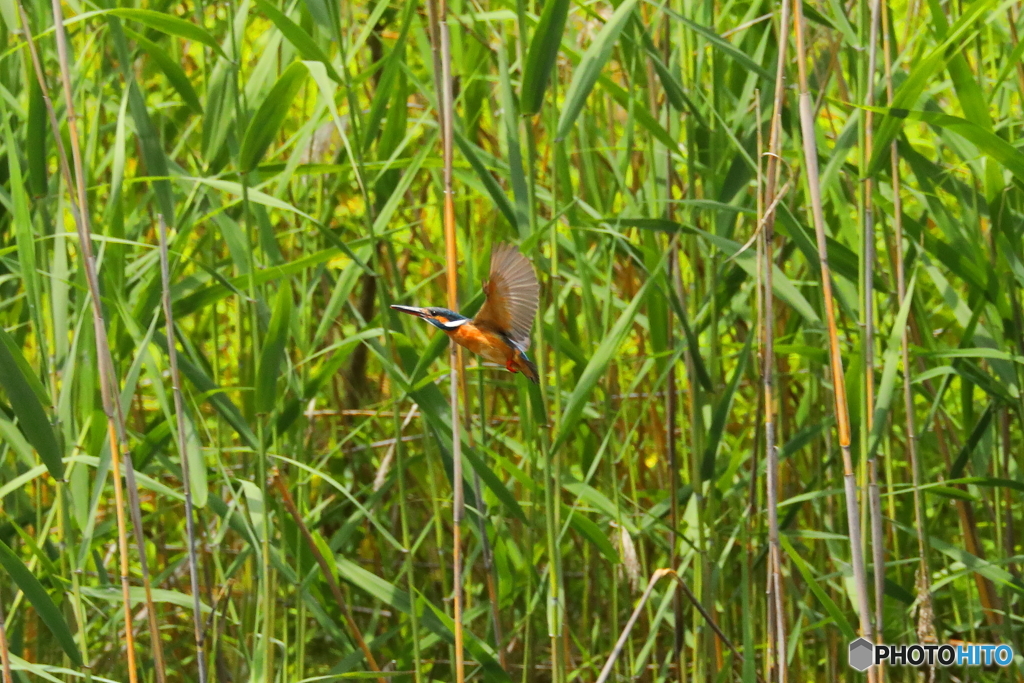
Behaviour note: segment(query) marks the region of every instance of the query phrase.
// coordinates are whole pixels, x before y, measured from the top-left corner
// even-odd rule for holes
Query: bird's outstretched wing
[[[529,347],[531,329],[538,306],[539,285],[532,264],[513,245],[499,245],[492,250],[490,276],[484,287],[486,300],[474,320],[479,325],[491,326],[497,331],[504,333],[524,351]]]

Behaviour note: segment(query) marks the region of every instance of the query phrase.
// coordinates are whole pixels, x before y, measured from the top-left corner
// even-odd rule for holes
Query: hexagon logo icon
[[[848,662],[851,667],[862,672],[867,670],[873,663],[873,644],[865,638],[861,637],[849,644]]]

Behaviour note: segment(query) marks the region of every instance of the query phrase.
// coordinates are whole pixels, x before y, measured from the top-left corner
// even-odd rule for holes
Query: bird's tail
[[[517,351],[516,358],[518,368],[523,374],[525,376],[535,384],[539,383],[539,378],[537,366],[524,353]]]

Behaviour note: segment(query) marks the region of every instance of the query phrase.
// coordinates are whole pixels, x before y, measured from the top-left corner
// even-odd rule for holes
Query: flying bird
[[[484,284],[486,301],[473,319],[445,308],[433,307],[423,308],[393,304],[390,308],[419,317],[445,332],[452,340],[489,361],[503,364],[512,373],[521,372],[534,383],[538,382],[537,367],[527,356],[532,325],[538,306],[539,284],[531,263],[513,245],[499,245],[492,250],[489,279]]]

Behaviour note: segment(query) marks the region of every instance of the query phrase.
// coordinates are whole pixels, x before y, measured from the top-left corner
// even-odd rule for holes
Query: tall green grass
[[[1024,156],[1019,148],[1024,85],[1016,3],[672,1],[585,3],[272,0],[121,5],[0,0],[0,651],[4,680],[306,681],[344,678],[513,681],[848,681],[847,643],[863,632],[885,642],[1005,642],[1024,653],[1022,610],[1024,279]],[[491,247],[512,241],[534,262],[543,291],[530,351],[543,374],[540,385],[452,352],[438,330],[390,311],[389,304],[448,305],[470,315],[481,306]],[[942,680],[1013,681],[1024,677],[1020,658],[1010,668],[938,671]],[[872,680],[917,681],[917,671],[889,666]]]

